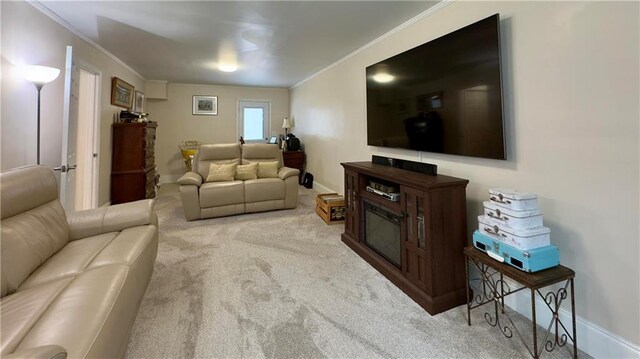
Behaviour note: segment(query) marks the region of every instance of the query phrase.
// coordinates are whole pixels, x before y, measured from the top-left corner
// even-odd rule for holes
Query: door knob
[[[69,171],[74,170],[77,168],[77,165],[69,165],[68,167],[64,165],[63,165],[59,167],[54,167],[53,170],[58,171],[62,171],[60,172],[65,173]]]

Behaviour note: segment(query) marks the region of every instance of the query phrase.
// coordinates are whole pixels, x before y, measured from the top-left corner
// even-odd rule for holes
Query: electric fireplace
[[[401,269],[401,259],[400,216],[381,207],[364,200],[364,206],[365,214],[364,218],[365,222],[365,236],[364,241],[369,247],[389,261],[397,267]]]

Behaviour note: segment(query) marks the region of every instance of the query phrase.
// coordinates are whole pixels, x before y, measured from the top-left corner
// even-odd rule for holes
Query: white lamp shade
[[[56,68],[44,66],[27,65],[18,67],[19,71],[24,78],[37,86],[40,85],[40,86],[50,82],[56,79],[60,75],[60,70]]]
[[[291,125],[291,121],[287,118],[289,117],[285,117],[283,121],[283,123],[282,128],[287,129],[291,128],[292,127]]]

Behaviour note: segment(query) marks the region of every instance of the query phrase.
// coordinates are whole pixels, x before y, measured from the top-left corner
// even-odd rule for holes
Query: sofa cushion
[[[58,251],[69,241],[69,229],[64,211],[59,201],[55,200],[38,207],[2,220],[0,228],[0,235],[2,239],[2,245],[0,246],[1,258],[0,257],[3,284],[2,285],[2,295],[13,293],[27,278],[31,273]]]
[[[255,179],[257,178],[258,170],[258,164],[256,163],[251,163],[253,164],[242,165],[238,165],[237,169],[236,170],[235,179],[238,180],[248,180]]]
[[[274,178],[278,177],[278,162],[276,161],[261,161],[263,162],[258,162],[258,178]]]
[[[69,224],[69,232],[70,240],[74,240],[112,232],[118,232],[128,228],[147,225],[153,225],[158,227],[157,217],[154,211],[155,200],[145,199],[132,202],[86,210],[78,211],[67,214],[67,220]]]
[[[2,221],[0,228],[0,237],[2,241],[0,259],[2,276],[1,295],[4,296],[15,291],[28,276],[32,272],[67,243],[69,239],[69,231],[65,213],[58,199],[58,186],[52,170],[41,165],[10,170],[2,173],[0,183],[0,213]]]
[[[221,164],[211,163],[209,169],[209,173],[207,179],[206,177],[206,182],[212,182],[233,181],[236,172],[237,164]]]
[[[19,292],[32,287],[71,276],[75,276],[87,270],[112,264],[121,264],[130,265],[135,262],[146,247],[150,246],[156,235],[156,230],[154,226],[140,226],[126,229],[121,232],[114,232],[90,237],[71,242],[52,257],[35,271],[19,288]]]
[[[1,219],[9,218],[17,214],[22,213],[39,206],[58,199],[58,186],[54,174],[50,169],[40,166],[34,166],[26,168],[16,168],[2,173],[2,181],[0,181],[0,209]]]
[[[241,204],[245,202],[244,186],[243,181],[230,181],[226,182],[212,182],[203,184],[200,188],[200,204],[201,208],[229,205],[236,204]]]
[[[72,281],[71,277],[70,277],[26,290],[4,297],[0,303],[1,316],[0,327],[2,338],[0,350],[0,354],[5,355],[14,352],[21,341],[40,318],[62,290]]]
[[[201,145],[194,159],[194,171],[200,175],[204,179],[208,178],[210,163],[222,164],[240,164],[241,156],[241,148],[239,143],[234,143],[232,144],[221,144]]]
[[[130,274],[130,267],[123,265],[112,265],[94,269],[80,274],[72,279],[68,285],[63,289],[51,303],[48,308],[22,340],[15,350],[21,350],[54,343],[66,349],[70,358],[99,357],[119,357],[121,349],[117,344],[121,343],[120,337],[129,335],[129,323],[133,320],[139,304],[138,299],[133,297],[134,292],[128,282],[135,282],[134,276]],[[111,348],[95,347],[105,335],[113,339]],[[119,332],[112,332],[114,328],[105,324],[113,320],[120,321]],[[129,305],[134,311],[133,319],[128,312],[121,312],[121,303]]]
[[[282,152],[277,145],[273,144],[246,144],[242,146],[242,164],[247,164],[256,162],[273,161],[278,161],[278,168],[283,166]]]
[[[245,197],[247,203],[275,200],[282,200],[285,196],[285,182],[278,178],[261,178],[254,180],[249,180],[245,181]]]

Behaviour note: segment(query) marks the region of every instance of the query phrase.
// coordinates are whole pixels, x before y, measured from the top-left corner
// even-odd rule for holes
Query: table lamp
[[[289,117],[285,117],[283,121],[282,128],[286,129],[285,130],[285,140],[287,137],[287,133],[288,129],[292,127],[291,125],[291,121],[287,118]]]

